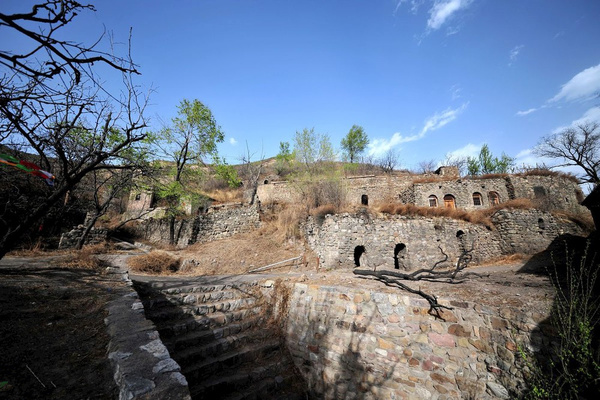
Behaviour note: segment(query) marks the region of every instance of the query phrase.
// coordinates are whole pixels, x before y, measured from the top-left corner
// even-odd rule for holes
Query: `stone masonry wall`
[[[229,237],[236,234],[250,231],[260,226],[259,205],[232,207],[221,209],[213,206],[208,213],[199,215],[194,218],[176,221],[176,228],[177,246],[182,247],[199,242],[206,242]],[[139,237],[154,243],[169,243],[169,226],[168,219],[163,219],[151,219],[141,222],[133,227],[135,234]]]
[[[425,183],[418,183],[414,185],[414,190],[415,196],[414,205],[429,207],[429,195],[435,195],[438,200],[438,206],[444,207],[444,196],[451,195],[455,197],[455,203],[457,208],[471,210],[487,208],[491,207],[489,193],[496,192],[499,196],[500,202],[504,202],[509,200],[509,195],[507,191],[505,179],[460,179],[452,181],[445,181]],[[474,192],[481,194],[482,204],[478,206],[474,205],[473,196]]]
[[[305,226],[305,235],[309,245],[319,256],[320,266],[328,269],[337,268],[351,269],[356,266],[355,253],[360,246],[364,246],[364,252],[359,259],[360,266],[381,269],[390,269],[411,270],[419,268],[430,267],[436,262],[445,259],[439,247],[450,257],[446,266],[456,262],[463,250],[474,245],[473,259],[478,262],[502,255],[502,251],[497,232],[489,230],[484,226],[447,218],[432,218],[397,216],[386,216],[375,218],[366,213],[355,215],[345,214],[325,216],[322,220],[310,218]]]
[[[559,176],[511,176],[510,178],[517,198],[526,198],[539,200],[547,209],[561,209],[576,213],[586,212],[587,210],[579,204],[583,199],[584,196],[580,187],[577,183]]]
[[[535,349],[548,344],[548,339],[535,326],[547,316],[547,311],[537,311],[525,306],[496,308],[467,301],[440,299],[441,303],[454,308],[443,311],[444,321],[428,314],[429,305],[424,299],[396,293],[386,293],[356,288],[296,284],[291,296],[287,324],[287,343],[297,366],[309,385],[309,390],[315,398],[332,399],[402,399],[406,400],[493,399],[507,399],[523,390],[524,380],[518,346]]]
[[[350,269],[357,266],[357,256],[359,265],[369,268],[411,270],[432,266],[435,262],[444,259],[439,247],[450,257],[445,266],[454,264],[464,249],[474,248],[472,261],[479,263],[499,256],[517,253],[534,254],[545,249],[554,239],[563,234],[584,235],[583,231],[573,222],[555,217],[550,213],[537,210],[500,210],[491,217],[495,225],[492,230],[482,225],[441,217],[433,218],[384,215],[380,217],[374,217],[367,213],[330,215],[320,218],[310,217],[304,227],[305,236],[309,245],[319,257],[320,266],[327,269]]]

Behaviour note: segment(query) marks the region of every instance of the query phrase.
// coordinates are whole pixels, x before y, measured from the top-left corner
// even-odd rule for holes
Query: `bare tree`
[[[552,167],[578,166],[583,169],[584,174],[579,176],[581,182],[596,185],[600,184],[600,125],[595,122],[586,122],[573,127],[567,128],[555,134],[544,137],[535,149],[535,153],[539,156],[562,160],[563,162]]]
[[[442,165],[447,166],[452,166],[457,168],[460,176],[464,176],[467,172],[468,158],[464,157],[457,156],[450,154],[446,154],[445,158],[442,162]]]
[[[254,204],[260,178],[264,164],[264,155],[261,155],[259,161],[252,161],[253,154],[251,154],[247,142],[246,144],[246,154],[242,155],[240,159],[242,164],[240,173],[244,182],[244,186],[250,191],[250,205]]]
[[[376,160],[377,165],[386,173],[392,173],[395,168],[399,165],[399,156],[398,152],[394,149],[389,149],[385,154]]]
[[[131,78],[139,72],[129,56],[118,57],[98,49],[104,35],[91,46],[65,39],[61,30],[82,12],[96,10],[90,5],[84,5],[72,0],[47,0],[34,5],[31,11],[11,14],[0,13],[0,30],[7,30],[28,40],[28,47],[19,42],[19,49],[10,49],[11,41],[4,41],[0,53],[0,143],[16,154],[18,150],[36,154],[35,160],[45,170],[52,172],[56,177],[53,189],[49,195],[41,201],[30,205],[29,211],[15,224],[3,227],[0,239],[0,259],[16,244],[21,235],[26,232],[89,173],[99,170],[121,169],[126,159],[124,155],[142,145],[148,136],[142,130],[146,126],[143,114],[147,99],[139,93]],[[95,72],[98,65],[109,74],[116,73],[123,84],[120,92],[109,92]]]
[[[430,306],[429,313],[441,318],[440,309],[452,309],[437,302],[437,296],[424,292],[420,289],[414,289],[402,281],[426,281],[441,282],[455,284],[464,282],[466,278],[473,276],[480,277],[481,275],[474,273],[464,272],[472,259],[473,243],[471,247],[463,250],[456,263],[454,268],[450,269],[439,269],[440,266],[448,261],[448,256],[440,246],[439,249],[444,258],[438,261],[430,268],[422,268],[409,273],[404,273],[387,270],[372,270],[354,269],[354,274],[359,276],[372,277],[380,281],[389,286],[396,287],[409,292],[420,296],[427,300]]]
[[[417,170],[418,173],[424,173],[422,174],[429,173],[433,173],[436,169],[437,163],[436,161],[432,159],[433,160],[428,160],[419,162]]]

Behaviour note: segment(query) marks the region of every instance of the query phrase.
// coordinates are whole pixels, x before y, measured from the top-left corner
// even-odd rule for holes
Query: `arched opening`
[[[545,230],[546,229],[545,222],[542,218],[539,218],[538,221],[538,227],[540,231],[539,230],[540,235],[544,229]]]
[[[368,195],[364,194],[361,197],[361,204],[364,205],[368,205]]]
[[[269,180],[267,179],[265,179],[264,182],[265,185],[269,183]]]
[[[404,243],[400,243],[395,245],[394,252],[394,268],[396,269],[405,268],[405,266],[406,246]]]
[[[141,197],[141,194],[137,193],[139,194],[136,194],[135,199],[135,201],[140,201]]]
[[[473,204],[476,206],[482,206],[482,197],[481,193],[477,192],[474,192],[472,196],[473,200]]]
[[[360,266],[360,259],[361,257],[366,251],[365,247],[361,245],[357,246],[356,246],[354,250],[354,258],[355,266],[358,267]]]
[[[455,209],[456,207],[455,198],[453,195],[449,194],[448,194],[444,196],[444,205],[446,208],[450,208]]]
[[[498,193],[494,191],[490,191],[488,195],[490,204],[490,206],[494,206],[500,204],[500,198]]]
[[[465,232],[461,230],[458,230],[456,234],[456,237],[460,239],[465,235]]]
[[[433,195],[430,195],[428,199],[430,208],[431,207],[438,207],[438,200],[437,196]]]
[[[462,230],[458,230],[456,233],[456,237],[458,241],[458,246],[460,251],[463,252],[464,252],[466,247],[465,244],[466,235],[464,231]]]

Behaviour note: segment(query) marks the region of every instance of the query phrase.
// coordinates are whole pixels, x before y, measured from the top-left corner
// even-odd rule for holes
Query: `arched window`
[[[368,205],[368,195],[364,194],[361,197],[361,204],[364,205]]]
[[[366,250],[364,246],[360,245],[361,246],[356,246],[354,250],[354,258],[355,266],[358,267],[360,266],[360,258],[362,255],[362,254],[366,252]]]
[[[430,195],[428,199],[430,208],[431,207],[438,207],[438,200],[437,196],[433,195]]]
[[[500,198],[498,193],[494,191],[490,191],[488,195],[489,199],[490,205],[493,206],[500,204]]]
[[[395,245],[394,252],[394,268],[396,269],[405,268],[405,259],[404,261],[406,254],[406,246],[404,243],[400,243]]]
[[[447,208],[452,208],[452,209],[456,208],[455,198],[453,195],[449,194],[448,194],[444,196],[444,206]]]
[[[140,201],[141,199],[141,194],[137,193],[139,194],[136,194],[135,199],[135,201]]]
[[[540,231],[538,232],[541,233],[542,233],[543,229],[544,231],[546,227],[544,220],[541,218],[539,218],[538,221],[538,227]]]
[[[483,204],[482,201],[482,197],[481,193],[477,192],[474,192],[472,198],[473,196],[473,204],[476,206],[480,206]]]

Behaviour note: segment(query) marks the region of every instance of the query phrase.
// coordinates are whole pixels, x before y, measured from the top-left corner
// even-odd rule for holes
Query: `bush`
[[[132,271],[151,274],[166,274],[178,271],[180,264],[180,259],[173,257],[165,252],[157,251],[153,251],[147,254],[133,257],[128,260],[128,265]]]

